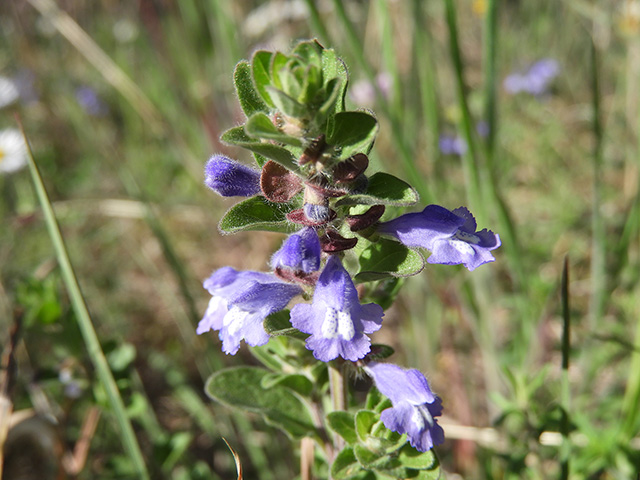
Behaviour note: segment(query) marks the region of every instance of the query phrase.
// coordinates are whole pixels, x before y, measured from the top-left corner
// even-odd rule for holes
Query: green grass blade
[[[600,117],[599,61],[597,48],[591,38],[591,66],[590,64],[592,101],[592,128],[594,137],[593,164],[592,245],[591,272],[591,284],[592,294],[590,304],[590,315],[591,329],[596,328],[604,312],[606,281],[605,257],[606,245],[604,224],[600,210],[601,206],[602,186],[601,187],[603,155],[603,129]]]
[[[29,168],[37,195],[42,208],[48,231],[55,249],[57,258],[70,298],[87,351],[97,373],[99,379],[105,390],[117,421],[124,449],[131,459],[138,478],[148,479],[149,475],[141,451],[114,378],[102,349],[96,332],[94,328],[72,266],[50,201],[26,137],[23,130],[23,135],[28,147],[28,160]]]
[[[570,406],[570,389],[569,376],[570,354],[570,301],[569,278],[569,264],[568,257],[565,257],[562,274],[561,285],[561,298],[563,325],[562,340],[562,376],[561,380],[562,386],[561,398],[562,412],[562,417],[560,427],[563,441],[560,452],[561,470],[561,479],[566,480],[569,478],[570,466],[570,453],[571,447],[569,433],[570,435],[570,422],[569,418]]]
[[[321,17],[315,1],[313,0],[305,0],[309,13],[313,33],[317,34],[321,42],[325,47],[329,48],[331,39],[323,21]]]

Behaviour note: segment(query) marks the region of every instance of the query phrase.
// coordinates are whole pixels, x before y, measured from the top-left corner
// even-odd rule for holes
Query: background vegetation
[[[203,187],[202,165],[212,153],[240,154],[218,142],[219,134],[242,120],[231,82],[234,64],[262,46],[287,50],[299,39],[315,37],[343,57],[351,70],[352,105],[375,110],[382,128],[370,159],[418,187],[424,204],[434,202],[452,209],[465,204],[477,215],[479,225],[500,233],[503,243],[496,262],[470,274],[462,267],[433,266],[405,283],[398,303],[387,314],[383,341],[396,348],[395,362],[423,370],[446,407],[442,422],[448,439],[437,451],[450,478],[636,478],[640,463],[640,221],[639,170],[640,2],[477,0],[268,1],[170,0],[109,1],[23,0],[0,3],[0,75],[17,78],[23,92],[19,103],[0,111],[0,127],[16,126],[13,111],[19,112],[47,189],[103,350],[117,383],[152,478],[235,479],[235,465],[222,437],[239,453],[246,478],[274,479],[295,478],[298,461],[286,438],[257,419],[244,417],[207,400],[202,382],[216,367],[252,363],[248,350],[225,358],[215,335],[196,338],[194,329],[209,299],[199,282],[221,265],[261,270],[283,238],[277,234],[219,236],[216,223],[229,204]],[[29,408],[57,419],[57,425],[38,424],[39,436],[49,427],[57,445],[52,462],[65,458],[65,470],[81,478],[128,478],[134,471],[109,402],[81,333],[29,173],[27,169],[0,177],[0,339],[7,350],[12,326],[23,311],[11,399],[17,412]],[[509,95],[502,79],[542,58],[555,58],[561,69],[547,93]],[[469,147],[463,156],[441,154],[437,142],[442,134],[461,136]],[[475,125],[482,121],[490,126],[489,136],[477,135]],[[563,295],[561,279],[565,257],[569,273]],[[561,346],[571,318],[571,347]],[[381,72],[386,81],[367,93]],[[88,446],[86,463],[78,446]]]

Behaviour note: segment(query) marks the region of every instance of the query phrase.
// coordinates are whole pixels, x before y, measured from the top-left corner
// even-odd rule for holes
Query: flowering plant
[[[384,362],[393,352],[388,346],[372,344],[371,335],[383,326],[384,311],[397,295],[399,279],[420,273],[425,266],[424,250],[431,252],[427,263],[462,264],[470,270],[495,259],[490,252],[500,246],[499,236],[488,230],[477,231],[474,216],[463,206],[452,211],[437,205],[428,205],[423,211],[386,219],[386,206],[405,207],[418,203],[418,193],[404,181],[384,172],[367,174],[368,157],[379,127],[370,111],[346,111],[347,68],[335,52],[313,41],[300,42],[290,55],[262,50],[237,65],[234,76],[237,95],[247,120],[221,135],[223,141],[252,151],[258,170],[217,154],[206,165],[206,185],[221,195],[248,197],[231,208],[219,223],[222,234],[256,229],[290,234],[271,260],[272,272],[240,272],[228,266],[215,271],[204,283],[212,298],[196,333],[217,331],[225,354],[236,354],[243,339],[266,368],[242,367],[215,372],[206,383],[207,394],[221,403],[257,413],[295,439],[306,437],[316,440],[320,453],[304,461],[318,476],[339,479],[438,478],[439,464],[432,447],[444,442],[443,430],[436,421],[443,407],[422,373]],[[358,405],[348,386],[355,375],[369,376],[374,384],[363,405]]]

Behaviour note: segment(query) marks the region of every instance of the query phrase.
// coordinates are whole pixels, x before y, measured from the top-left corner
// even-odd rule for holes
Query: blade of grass
[[[428,157],[432,163],[439,157],[438,145],[439,135],[439,110],[437,85],[435,73],[436,69],[432,60],[433,56],[432,40],[423,7],[425,3],[420,0],[413,0],[414,36],[414,62],[417,66],[418,81],[423,114],[425,118],[426,128],[429,133],[427,139]]]
[[[53,209],[26,136],[21,124],[20,125],[27,147],[29,168],[37,195],[43,210],[44,216],[51,240],[55,249],[58,262],[71,300],[72,306],[90,358],[96,370],[98,377],[106,392],[117,422],[124,449],[131,459],[138,478],[148,479],[149,475],[141,451],[114,378],[108,364],[92,322],[73,269]]]
[[[67,13],[59,9],[53,0],[28,0],[30,4],[58,30],[103,76],[111,85],[123,95],[138,112],[143,119],[156,131],[162,131],[160,116],[157,110],[145,95],[131,79],[95,42]]]
[[[561,479],[566,480],[569,478],[570,468],[570,454],[571,450],[570,435],[570,427],[569,414],[571,405],[570,398],[569,368],[570,362],[570,301],[569,278],[569,262],[568,257],[565,257],[562,274],[561,285],[561,298],[563,325],[562,342],[562,375],[561,379],[562,387],[561,394],[562,416],[560,428],[563,439],[563,442],[560,450],[561,472]]]
[[[314,0],[305,0],[305,4],[306,4],[309,12],[312,29],[311,31],[316,34],[320,39],[321,43],[325,44],[327,47],[330,41],[330,37]]]
[[[601,185],[603,154],[603,130],[600,115],[599,61],[597,48],[592,37],[590,43],[591,60],[590,65],[592,104],[592,128],[594,137],[593,158],[592,215],[592,234],[591,283],[590,316],[590,324],[592,331],[596,329],[604,312],[606,283],[605,256],[606,243],[604,225],[600,210],[601,206]]]
[[[485,16],[483,47],[484,48],[483,55],[484,87],[485,91],[484,100],[484,119],[487,123],[488,127],[488,134],[485,140],[486,144],[486,158],[488,170],[493,174],[494,147],[497,129],[496,59],[496,54],[498,42],[498,26],[497,22],[498,4],[498,0],[488,0],[487,10]]]

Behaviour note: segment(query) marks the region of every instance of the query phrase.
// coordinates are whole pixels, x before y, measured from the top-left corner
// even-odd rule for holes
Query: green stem
[[[333,411],[345,411],[347,407],[347,390],[345,384],[345,379],[343,373],[339,367],[334,364],[336,362],[330,362],[328,365],[330,392]],[[339,435],[335,435],[334,441],[336,449],[336,451],[340,451],[344,445],[344,441]]]
[[[52,207],[45,187],[29,146],[28,151],[29,168],[37,195],[41,205],[49,233],[56,252],[57,259],[67,288],[69,293],[73,309],[90,358],[96,370],[99,379],[105,389],[118,424],[124,448],[133,463],[136,473],[136,478],[148,479],[149,475],[141,451],[114,378],[112,374],[93,325],[72,266]],[[26,136],[23,129],[23,135],[28,146]]]

